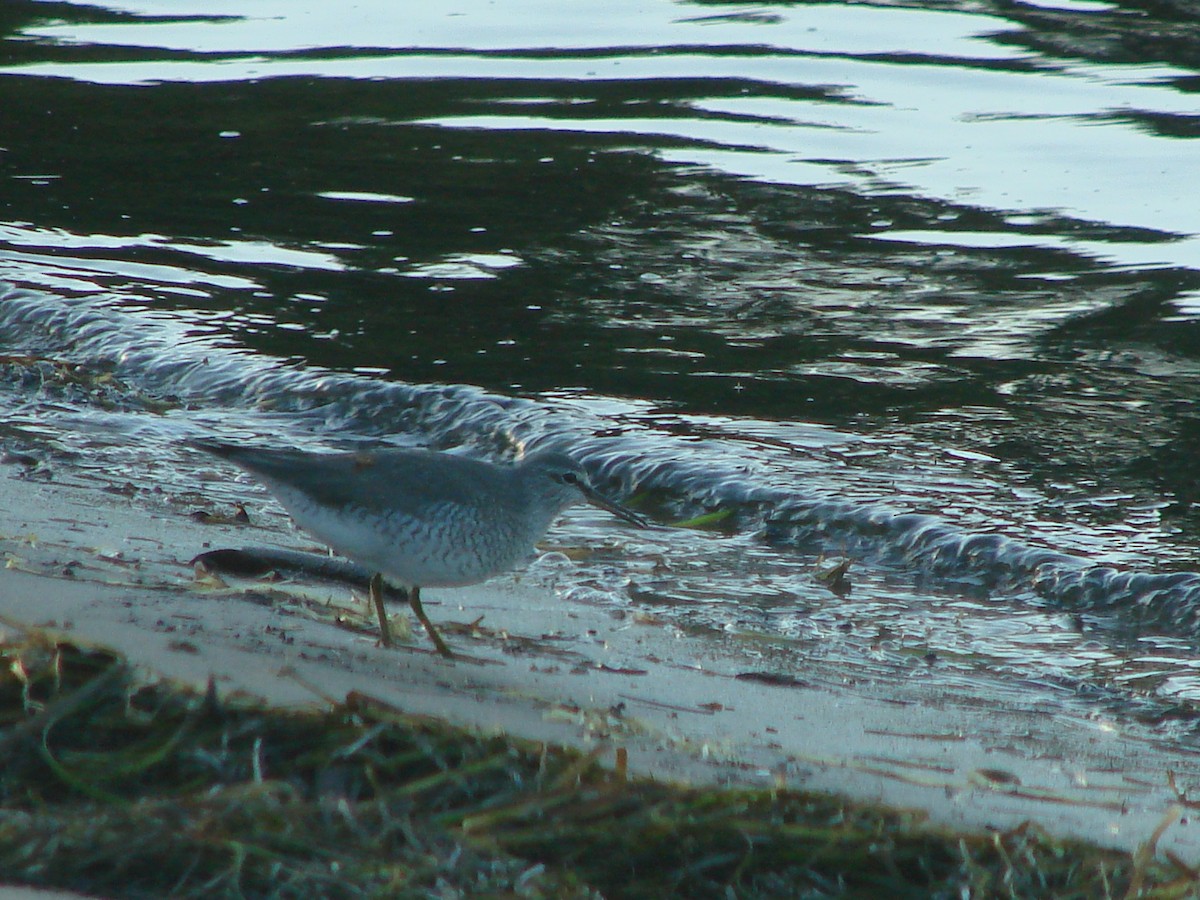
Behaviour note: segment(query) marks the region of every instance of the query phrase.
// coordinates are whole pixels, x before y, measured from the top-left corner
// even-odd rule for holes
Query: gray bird
[[[538,452],[508,466],[450,454],[411,449],[325,454],[286,449],[253,448],[209,440],[192,440],[190,445],[233,462],[262,481],[290,514],[298,526],[348,558],[376,572],[370,582],[370,595],[378,616],[383,646],[392,644],[382,596],[383,575],[406,592],[410,606],[442,656],[453,656],[421,606],[420,587],[454,587],[478,583],[510,569],[524,558],[565,508],[586,501],[640,527],[648,527],[645,518],[594,491],[583,468],[573,458],[558,452]]]

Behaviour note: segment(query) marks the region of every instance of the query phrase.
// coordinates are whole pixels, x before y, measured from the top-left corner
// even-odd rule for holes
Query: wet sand
[[[0,469],[0,620],[5,631],[37,628],[115,649],[154,676],[202,686],[213,676],[220,692],[241,691],[282,706],[323,705],[356,690],[406,711],[436,716],[459,725],[594,750],[615,766],[620,748],[632,773],[702,783],[789,786],[923,810],[933,822],[970,830],[1010,829],[1030,820],[1056,837],[1076,837],[1127,850],[1137,849],[1166,821],[1158,849],[1200,863],[1200,834],[1185,794],[1200,789],[1200,756],[1161,746],[1150,732],[1111,717],[1066,715],[1058,708],[1022,708],[1019,701],[922,684],[919,676],[891,682],[813,660],[800,677],[775,675],[796,670],[793,647],[744,636],[689,635],[638,610],[562,599],[580,573],[560,557],[473,588],[423,592],[428,611],[462,659],[450,662],[436,655],[419,629],[409,645],[379,648],[371,615],[348,587],[311,583],[198,578],[189,559],[209,548],[258,544],[313,549],[249,486],[255,525],[205,524],[189,517],[195,503],[136,481],[56,465],[49,481],[15,463]]]

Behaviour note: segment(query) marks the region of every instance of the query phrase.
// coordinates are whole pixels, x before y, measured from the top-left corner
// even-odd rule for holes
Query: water
[[[1162,6],[1083,2],[918,6],[622,2],[411,9],[381,2],[334,10],[322,3],[113,3],[103,7],[11,1],[0,16],[0,281],[0,400],[7,443],[47,444],[99,478],[122,466],[184,491],[190,475],[171,463],[179,437],[202,432],[320,447],[384,441],[510,454],[515,443],[572,449],[610,490],[637,495],[663,521],[729,510],[714,526],[640,537],[593,564],[566,600],[634,606],[780,670],[885,680],[894,693],[916,680],[966,694],[1018,696],[1083,717],[1111,712],[1189,744],[1200,681],[1197,479],[1200,279],[1197,215],[1200,27]],[[559,534],[603,543],[607,523],[577,511]],[[849,558],[850,593],[814,575],[836,558]]]

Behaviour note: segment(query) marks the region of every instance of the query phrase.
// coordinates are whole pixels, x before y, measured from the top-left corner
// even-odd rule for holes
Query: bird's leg
[[[375,573],[369,583],[369,595],[377,614],[379,624],[381,645],[386,648],[392,646],[391,630],[384,605],[383,592],[383,581],[381,573]]]
[[[419,593],[419,587],[413,586],[407,590],[408,601],[414,613],[427,632],[439,653],[444,657],[453,658],[453,654],[441,637],[434,625],[425,612],[421,603]]]

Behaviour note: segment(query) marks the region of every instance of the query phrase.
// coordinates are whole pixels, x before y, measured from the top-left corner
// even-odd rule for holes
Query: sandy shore
[[[408,711],[437,716],[461,725],[592,749],[615,761],[618,747],[627,753],[630,772],[696,782],[786,785],[925,810],[932,821],[972,829],[1010,829],[1030,819],[1053,834],[1134,850],[1167,820],[1158,848],[1200,863],[1200,826],[1193,823],[1186,791],[1200,789],[1200,757],[1167,750],[1120,721],[1050,709],[1026,709],[997,697],[984,702],[970,693],[924,688],[916,678],[900,683],[854,678],[854,673],[813,662],[800,679],[766,679],[788,648],[762,641],[689,635],[633,610],[565,601],[560,596],[576,574],[564,561],[464,590],[426,592],[427,609],[468,661],[447,661],[430,652],[421,634],[403,648],[379,648],[369,616],[338,621],[325,602],[357,610],[349,589],[328,585],[197,580],[188,559],[207,548],[258,543],[311,548],[272,514],[255,527],[203,524],[189,517],[192,505],[143,485],[57,467],[49,481],[13,463],[0,467],[0,550],[8,564],[0,573],[0,628],[43,628],[116,649],[154,675],[202,685],[212,676],[222,691],[244,691],[280,705],[319,705],[357,690]],[[485,617],[476,633],[465,625]]]

